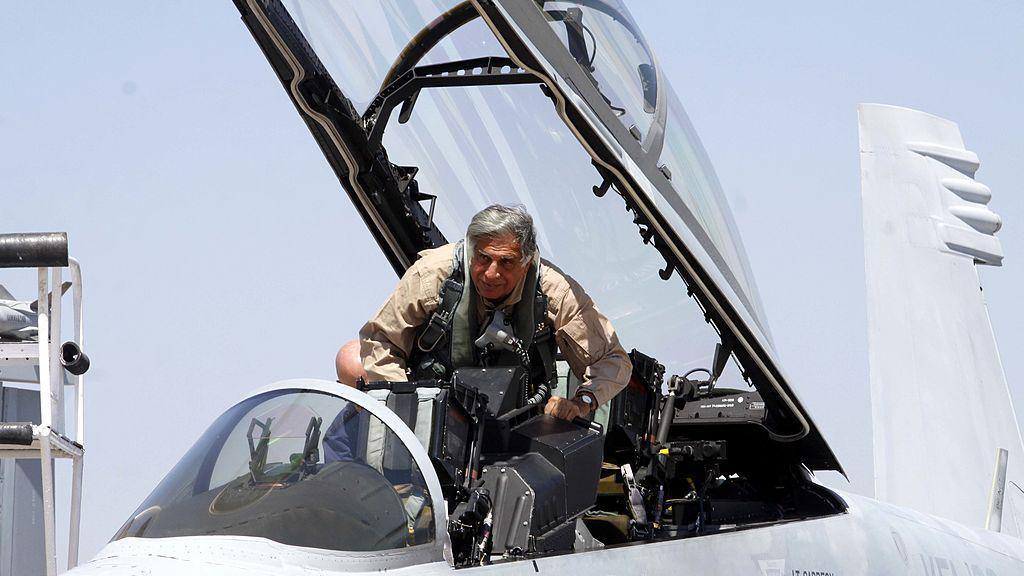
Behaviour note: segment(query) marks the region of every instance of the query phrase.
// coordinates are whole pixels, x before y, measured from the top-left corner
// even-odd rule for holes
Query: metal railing
[[[54,458],[66,458],[72,460],[72,477],[67,568],[77,565],[80,530],[84,442],[84,372],[89,363],[84,353],[84,335],[81,268],[78,260],[68,257],[67,236],[63,233],[42,233],[38,234],[0,234],[0,268],[37,268],[36,339],[11,339],[0,341],[0,366],[34,368],[38,376],[37,383],[25,378],[17,381],[39,385],[40,422],[6,423],[0,433],[0,458],[39,459],[41,464],[45,561],[47,575],[57,575]],[[64,267],[70,269],[74,328],[74,339],[63,343],[61,333]],[[73,387],[75,424],[73,437],[66,429],[65,388],[68,384]]]

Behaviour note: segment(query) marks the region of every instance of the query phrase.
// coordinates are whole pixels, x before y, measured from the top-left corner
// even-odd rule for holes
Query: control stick
[[[709,394],[724,370],[731,353],[730,346],[723,342],[716,344],[712,370],[701,368],[693,369],[682,376],[674,375],[669,379],[668,391],[659,421],[659,426],[656,440],[659,445],[665,445],[674,416],[677,399],[681,397],[685,400],[697,395],[701,396]],[[706,372],[709,377],[707,381],[697,381],[689,380],[688,376],[697,372]]]
[[[668,385],[668,391],[659,421],[659,427],[656,439],[658,445],[663,445],[667,440],[668,434],[674,417],[676,400],[682,391],[681,389],[686,381],[685,377],[674,375],[670,378]]]

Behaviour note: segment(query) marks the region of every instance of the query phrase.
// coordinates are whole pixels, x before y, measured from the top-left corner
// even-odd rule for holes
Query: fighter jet
[[[860,124],[868,263],[872,307],[872,385],[920,399],[931,388],[943,396],[879,409],[875,441],[884,502],[834,490],[817,481],[814,472],[843,469],[780,365],[738,231],[707,156],[655,57],[627,10],[617,0],[517,0],[337,2],[234,0],[248,28],[396,273],[404,273],[420,251],[458,239],[473,212],[493,202],[524,204],[538,221],[540,251],[583,283],[614,324],[635,365],[629,385],[594,422],[561,422],[516,405],[531,383],[519,367],[461,369],[449,380],[367,384],[363,391],[316,379],[284,381],[255,391],[219,417],[95,558],[71,574],[306,574],[345,573],[628,574],[1016,574],[1024,572],[1024,543],[1016,535],[1013,499],[1002,497],[1024,455],[974,268],[1002,258],[987,189],[973,178],[978,163],[950,122],[906,109],[863,106]],[[955,464],[935,470],[908,448],[915,443]],[[940,435],[955,408],[979,416]],[[569,394],[580,375],[562,374],[555,388]],[[914,425],[911,438],[893,433],[900,417]],[[1005,448],[1012,465],[994,455]]]

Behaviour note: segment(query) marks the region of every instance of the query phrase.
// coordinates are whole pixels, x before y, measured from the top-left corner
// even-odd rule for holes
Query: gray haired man
[[[539,258],[532,218],[523,207],[492,205],[476,214],[468,227],[465,241],[423,251],[375,316],[360,329],[360,356],[367,380],[405,381],[410,378],[448,377],[455,368],[489,364],[489,351],[480,345],[481,337],[497,316],[512,335],[528,345],[517,352],[519,358],[529,358],[534,383],[552,373],[555,344],[581,382],[574,399],[552,397],[544,407],[546,413],[568,420],[590,414],[598,405],[610,401],[627,383],[633,368],[610,323],[579,284],[550,263]]]

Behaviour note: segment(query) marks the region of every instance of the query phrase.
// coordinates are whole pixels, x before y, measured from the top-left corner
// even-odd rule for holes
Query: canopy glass
[[[407,449],[389,427],[363,407],[333,395],[317,391],[286,389],[259,394],[234,406],[217,419],[116,534],[114,540],[130,537],[154,538],[184,536],[223,535],[263,537],[288,545],[355,552],[402,549],[434,541],[435,529],[432,502],[422,474]]]
[[[685,297],[685,286],[677,275],[666,282],[658,277],[666,262],[658,252],[643,244],[631,217],[614,193],[598,198],[592,190],[602,179],[547,97],[536,84],[423,89],[406,124],[393,115],[382,139],[391,163],[418,167],[419,191],[437,196],[433,220],[448,240],[460,239],[472,214],[491,203],[516,203],[526,205],[537,221],[542,255],[579,281],[612,320],[626,348],[635,347],[665,363],[671,374],[709,365],[717,337],[694,302]],[[543,7],[567,44],[574,26],[563,14],[582,10],[583,43],[593,63],[592,76],[612,106],[622,109],[621,121],[647,135],[669,130],[657,152],[671,174],[676,196],[656,198],[659,209],[667,211],[675,225],[685,226],[680,209],[698,222],[729,270],[755,319],[762,316],[741,244],[724,198],[701,145],[667,83],[657,77],[654,61],[627,14],[619,5],[597,11],[586,2],[548,2]],[[359,111],[369,106],[395,60],[414,36],[457,3],[425,0],[376,2],[287,0],[285,6],[328,71]],[[451,33],[420,60],[424,64],[507,54],[479,17]]]

